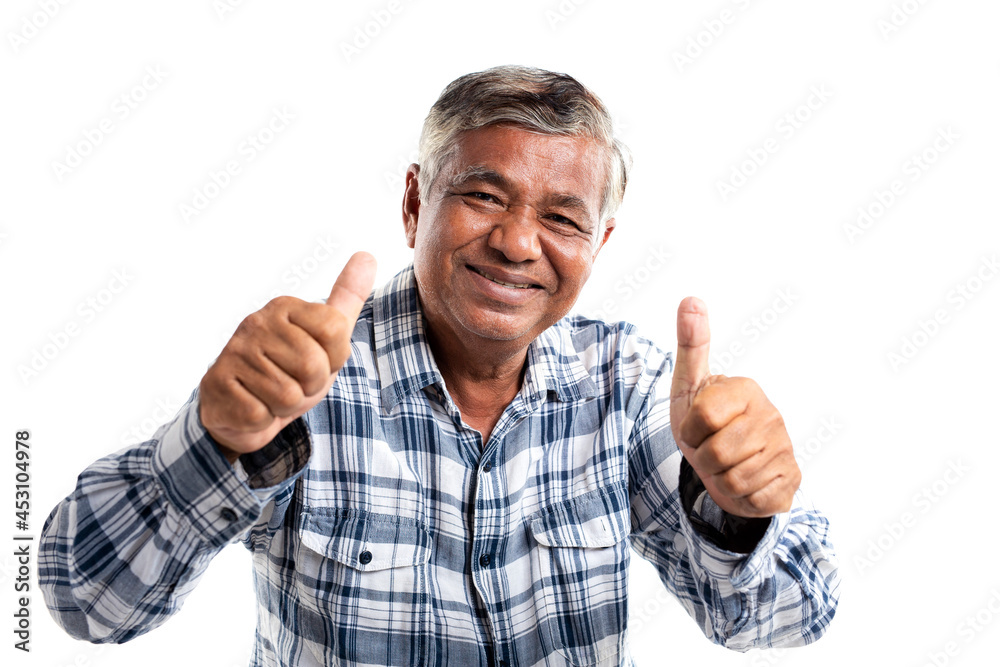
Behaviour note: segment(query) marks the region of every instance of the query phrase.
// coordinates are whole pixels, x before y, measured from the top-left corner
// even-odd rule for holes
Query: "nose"
[[[541,247],[538,235],[538,224],[535,218],[535,210],[527,205],[517,205],[509,207],[502,215],[488,237],[489,246],[504,254],[508,261],[515,263],[537,260],[541,258]]]

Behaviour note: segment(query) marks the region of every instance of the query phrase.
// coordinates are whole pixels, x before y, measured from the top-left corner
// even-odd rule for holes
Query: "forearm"
[[[179,609],[214,555],[241,535],[258,519],[267,495],[252,491],[231,467],[202,428],[197,417],[197,401],[192,399],[171,422],[160,428],[151,440],[95,462],[80,475],[75,491],[55,508],[44,525],[40,543],[39,582],[47,605],[58,623],[72,636],[94,642],[125,642],[158,626]]]
[[[729,552],[717,546],[700,534],[688,518],[678,516],[677,530],[645,535],[637,541],[637,549],[657,565],[661,578],[712,641],[739,652],[754,648],[803,645],[813,642],[824,634],[836,610],[839,593],[839,576],[836,557],[829,539],[827,520],[813,509],[802,507],[798,494],[792,511],[775,517],[754,550],[748,554]]]

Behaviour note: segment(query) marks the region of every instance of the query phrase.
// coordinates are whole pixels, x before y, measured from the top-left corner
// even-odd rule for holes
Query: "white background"
[[[995,429],[999,282],[986,262],[1000,250],[996,194],[1000,5],[987,1],[846,0],[832,4],[782,0],[663,3],[606,0],[486,3],[402,0],[388,23],[349,57],[344,50],[388,0],[347,3],[246,1],[224,12],[222,3],[69,2],[48,19],[33,0],[7,0],[0,16],[0,284],[2,288],[1,430],[11,460],[15,430],[32,429],[32,535],[88,463],[150,432],[185,400],[241,319],[277,292],[323,299],[350,253],[363,248],[378,256],[380,284],[409,262],[400,220],[401,174],[413,159],[423,117],[443,87],[458,75],[499,64],[526,64],[568,72],[596,91],[609,106],[636,161],[617,229],[602,253],[577,309],[632,321],[664,348],[673,349],[675,305],[690,293],[710,306],[715,371],[753,377],[781,410],[800,456],[805,490],[831,519],[844,579],[840,609],[826,637],[813,647],[734,654],[710,644],[662,588],[651,567],[636,557],[632,589],[632,644],[637,664],[762,665],[984,665],[995,660],[1000,604],[994,475],[1000,460]],[[33,588],[31,656],[13,650],[13,546],[0,549],[3,655],[31,665],[246,665],[254,626],[249,556],[237,545],[223,551],[178,616],[156,631],[123,646],[97,647],[73,641],[53,623]],[[180,210],[232,158],[242,170],[187,222]],[[294,120],[248,162],[240,144],[266,126],[276,107],[294,113]],[[2,477],[0,536],[12,546],[13,464]],[[53,167],[75,149],[89,153],[69,172]],[[91,151],[85,143],[104,118],[112,128]],[[901,194],[880,211],[878,201],[898,178]],[[851,234],[861,206],[880,214]],[[163,71],[162,82],[145,77],[146,67]],[[718,354],[735,343],[743,347],[730,359]],[[741,184],[723,198],[719,183]],[[123,119],[122,94],[135,105]]]

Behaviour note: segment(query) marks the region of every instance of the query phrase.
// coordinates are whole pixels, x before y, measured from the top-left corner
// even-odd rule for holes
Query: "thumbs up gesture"
[[[360,312],[373,286],[376,267],[375,257],[360,251],[353,255],[337,279],[325,304],[307,302],[293,297],[277,297],[243,321],[200,383],[200,420],[224,454],[232,463],[242,454],[262,449],[287,425],[312,408],[326,395],[350,354],[350,339]]]
[[[781,416],[754,381],[746,378],[711,375],[709,371],[709,351],[710,335],[706,305],[697,298],[687,296],[678,307],[677,322],[678,349],[672,379],[670,403],[671,427],[675,441],[716,504],[726,512],[743,517],[764,518],[790,509],[793,496],[802,478]]]

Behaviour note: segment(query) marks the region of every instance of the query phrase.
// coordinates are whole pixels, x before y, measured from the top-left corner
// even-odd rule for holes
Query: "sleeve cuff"
[[[682,530],[687,536],[691,549],[691,555],[708,575],[716,579],[728,579],[736,590],[748,590],[757,587],[769,573],[768,569],[772,567],[772,556],[790,520],[790,513],[780,513],[768,519],[747,521],[724,512],[713,501],[687,461],[681,460],[680,492],[684,510],[681,514]],[[694,511],[697,503],[699,511]]]
[[[291,423],[270,443],[258,452],[239,458],[245,473],[239,474],[218,449],[214,441],[200,422],[199,411],[200,402],[195,394],[165,429],[154,451],[152,465],[154,474],[168,501],[188,520],[203,539],[214,546],[220,546],[236,539],[259,518],[264,504],[287,487],[305,468],[311,449],[309,433],[302,418]]]
[[[242,455],[238,460],[246,476],[246,483],[252,490],[267,493],[272,497],[270,490],[278,487],[299,474],[306,466],[311,456],[311,435],[304,418],[299,417],[284,428],[273,440],[260,450]]]

